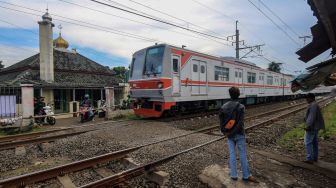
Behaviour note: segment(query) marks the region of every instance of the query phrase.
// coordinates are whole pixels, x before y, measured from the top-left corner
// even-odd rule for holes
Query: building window
[[[256,83],[256,73],[248,72],[247,73],[247,82],[250,83]]]
[[[267,76],[267,84],[269,85],[273,85],[273,77],[271,76]]]
[[[198,65],[197,64],[193,64],[193,72],[198,72]]]
[[[201,67],[201,73],[205,73],[205,66],[203,64]]]
[[[215,66],[215,80],[222,81],[229,81],[229,68],[227,68],[223,67]]]

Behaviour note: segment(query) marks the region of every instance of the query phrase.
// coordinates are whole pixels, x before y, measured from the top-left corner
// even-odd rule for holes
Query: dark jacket
[[[238,108],[237,109],[236,119],[236,123],[234,127],[228,132],[228,136],[229,138],[233,137],[237,134],[245,135],[244,128],[244,119],[245,107],[243,104],[239,104]],[[233,101],[233,100],[225,103],[221,108],[221,113],[223,113],[223,115],[231,115],[237,106],[237,103],[238,105],[239,101]],[[222,124],[219,126],[223,126]],[[221,121],[220,121],[221,123],[223,122]]]
[[[321,110],[317,103],[314,101],[315,102],[311,102],[308,106],[305,117],[305,121],[306,129],[307,131],[324,129],[325,127],[323,116],[321,112]]]

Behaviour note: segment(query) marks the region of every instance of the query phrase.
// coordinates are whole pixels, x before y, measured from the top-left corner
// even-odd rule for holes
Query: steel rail
[[[22,140],[29,139],[33,137],[37,137],[46,134],[54,133],[67,130],[73,129],[75,127],[70,127],[68,128],[62,128],[50,130],[37,132],[21,134],[8,136],[0,137],[0,143],[13,141],[18,140]]]
[[[134,147],[105,154],[91,158],[86,159],[48,169],[30,173],[2,180],[0,180],[0,187],[21,186],[26,185],[45,180],[57,177],[57,176],[66,174],[67,173],[73,172],[94,166],[99,163],[102,163],[110,161],[121,158],[132,152],[142,148],[148,146],[172,140],[190,135],[197,133],[205,132],[213,130],[214,128],[218,128],[218,126],[208,127],[204,128],[174,137],[149,143]],[[141,165],[146,167],[147,170],[149,166],[153,166],[152,163],[145,165]],[[198,147],[201,147],[217,141],[212,140],[208,144],[204,144]],[[155,162],[156,166],[160,163],[161,165],[160,160]],[[166,157],[164,161],[169,161],[169,157]],[[129,172],[132,173],[135,171],[134,170]],[[224,138],[222,136],[219,140]],[[196,145],[194,149],[198,148]],[[188,151],[192,150],[190,147]],[[177,155],[183,154],[181,152]],[[254,118],[253,117],[246,117],[248,118]],[[260,116],[260,114],[256,116]],[[142,173],[138,174],[141,175]]]
[[[67,133],[56,135],[44,137],[40,137],[27,140],[21,140],[10,142],[0,143],[0,151],[3,150],[15,148],[16,146],[20,146],[29,144],[46,142],[55,141],[53,140],[64,138],[81,134],[92,131],[96,130],[95,128],[94,130],[76,131],[78,132]]]
[[[180,155],[195,149],[206,146],[223,139],[226,137],[222,136],[221,137],[196,146],[182,151],[171,155],[167,157],[136,167],[123,171],[111,176],[107,177],[104,178],[91,183],[81,186],[81,188],[86,188],[107,187],[112,187],[124,182],[128,180],[141,175],[152,170],[156,167],[166,163],[172,160],[176,157]],[[250,130],[255,127],[264,125],[265,123],[269,123],[286,116],[304,109],[303,106],[302,108],[296,109],[280,115],[265,121],[256,124],[246,128],[245,130]],[[330,98],[319,101],[322,102]]]

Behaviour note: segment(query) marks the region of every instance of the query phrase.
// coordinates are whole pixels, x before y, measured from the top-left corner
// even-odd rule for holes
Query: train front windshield
[[[152,75],[161,74],[162,70],[162,64],[164,52],[164,46],[159,47],[149,48],[147,51],[145,60],[144,73],[146,75]]]

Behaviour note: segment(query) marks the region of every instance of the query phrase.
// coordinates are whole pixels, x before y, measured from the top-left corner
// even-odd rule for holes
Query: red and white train
[[[275,72],[263,69],[249,62],[233,58],[217,57],[165,44],[159,44],[138,51],[134,53],[131,65],[129,82],[130,86],[130,93],[131,97],[134,101],[134,111],[136,115],[147,117],[160,117],[166,112],[172,113],[171,114],[194,110],[219,108],[229,97],[228,89],[233,86],[239,87],[241,92],[241,98],[245,104],[251,104],[263,102],[281,97],[292,97],[301,93],[292,93],[290,87],[290,82],[294,76]],[[328,87],[320,87],[311,92],[320,93],[330,92]]]

